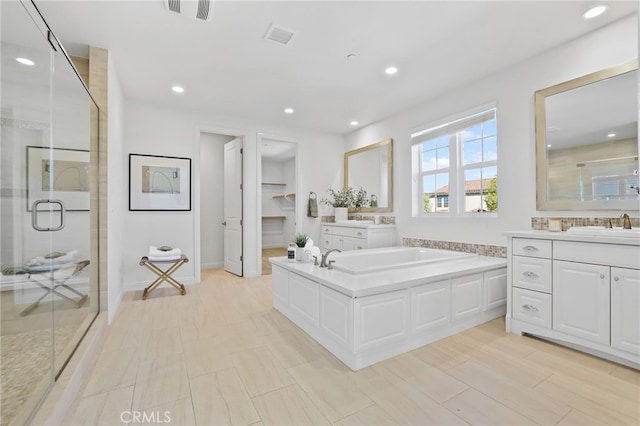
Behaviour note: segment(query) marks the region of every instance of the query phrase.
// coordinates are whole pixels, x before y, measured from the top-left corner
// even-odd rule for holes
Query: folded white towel
[[[53,258],[47,258],[43,256],[38,256],[30,260],[25,263],[27,266],[32,267],[43,265],[47,266],[54,265],[58,265],[70,263],[75,262],[77,257],[77,250],[72,250],[61,256]]]
[[[149,255],[148,257],[147,255],[148,260],[152,262],[165,262],[178,260],[182,257],[181,255],[173,256],[153,256]]]
[[[166,251],[162,251],[158,249],[158,248],[154,246],[150,246],[149,251],[148,257],[160,258],[162,257],[167,258],[171,257],[175,258],[175,257],[179,258],[182,254],[179,248],[173,248],[172,250]]]

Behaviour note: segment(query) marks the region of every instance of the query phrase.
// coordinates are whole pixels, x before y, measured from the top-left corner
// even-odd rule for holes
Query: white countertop
[[[271,263],[308,278],[348,296],[355,298],[412,287],[449,278],[506,267],[508,259],[476,255],[456,260],[452,260],[420,266],[407,267],[400,269],[353,275],[334,269],[321,268],[312,264],[314,263],[291,262],[285,257],[269,258]]]
[[[349,220],[351,221],[330,222],[326,222],[322,223],[322,226],[328,226],[326,225],[333,226],[347,227],[368,228],[395,228],[397,225],[389,224],[375,224],[371,221],[363,221]]]
[[[504,236],[511,237],[530,238],[584,242],[610,244],[627,245],[640,246],[640,238],[634,235],[629,237],[617,235],[588,235],[575,233],[575,234],[566,231],[560,232],[529,230],[522,231],[512,231],[504,232]]]

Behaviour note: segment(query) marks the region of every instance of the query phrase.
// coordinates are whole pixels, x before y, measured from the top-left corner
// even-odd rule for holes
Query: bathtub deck
[[[435,282],[445,278],[466,275],[501,268],[506,268],[507,259],[477,255],[443,262],[354,275],[336,269],[330,270],[313,265],[313,263],[289,262],[286,257],[269,258],[271,263],[313,280],[349,297],[362,297],[414,286],[430,282]]]

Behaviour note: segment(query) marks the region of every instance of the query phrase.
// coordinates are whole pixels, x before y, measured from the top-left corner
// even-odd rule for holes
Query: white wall
[[[213,111],[168,108],[133,100],[126,100],[124,105],[125,123],[124,139],[126,148],[121,161],[126,165],[129,153],[160,155],[192,158],[192,212],[132,212],[123,209],[123,232],[126,237],[121,246],[124,289],[141,289],[154,279],[149,271],[139,266],[140,257],[147,253],[149,245],[164,244],[180,248],[191,260],[175,273],[176,278],[188,284],[199,281],[200,271],[200,216],[201,200],[199,196],[201,190],[200,173],[202,167],[206,167],[200,159],[200,132],[234,135],[244,135],[244,166],[243,170],[244,188],[244,276],[255,276],[259,274],[260,254],[259,216],[260,148],[256,143],[259,132],[263,132],[290,140],[298,141],[299,180],[298,189],[301,193],[316,192],[320,194],[331,186],[335,188],[342,178],[342,158],[344,151],[344,140],[341,135],[317,133],[291,128],[277,127],[247,119],[225,116]],[[296,211],[304,211],[304,217],[298,216],[298,228],[304,232],[320,235],[320,218],[306,218],[306,208],[302,209],[299,204]],[[119,196],[127,199],[128,189]]]
[[[601,212],[536,212],[535,167],[534,91],[602,69],[623,63],[638,57],[638,17],[630,17],[522,62],[511,68],[458,89],[397,115],[347,135],[345,149],[350,150],[389,138],[394,138],[394,210],[400,236],[485,244],[507,245],[502,232],[509,230],[529,229],[531,216],[567,216],[608,214]],[[497,218],[474,216],[470,218],[446,218],[442,217],[414,218],[411,213],[411,196],[412,180],[411,171],[410,132],[434,122],[495,100],[498,110],[499,212]]]
[[[224,219],[223,199],[224,159],[224,144],[235,137],[209,133],[200,133],[200,159],[201,163],[200,174],[200,192],[201,202],[200,231],[201,269],[216,268],[222,267],[224,262],[223,243],[223,228],[221,224]]]
[[[101,286],[108,286],[108,319],[110,324],[122,299],[123,289],[123,274],[122,269],[123,247],[126,243],[124,236],[124,213],[127,209],[127,198],[122,194],[127,194],[128,172],[125,165],[124,142],[124,103],[123,94],[112,56],[109,52],[108,69],[108,103],[109,107],[108,120],[108,145],[107,150],[108,171],[107,176],[108,184],[107,219],[108,283],[101,283]],[[105,289],[101,287],[101,294],[104,294]]]

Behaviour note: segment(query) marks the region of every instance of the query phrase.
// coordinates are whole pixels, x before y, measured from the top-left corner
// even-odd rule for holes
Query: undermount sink
[[[605,236],[625,237],[634,238],[640,238],[640,228],[624,229],[619,227],[615,228],[606,228],[602,226],[585,226],[583,227],[572,227],[567,230],[567,233],[584,235]]]

